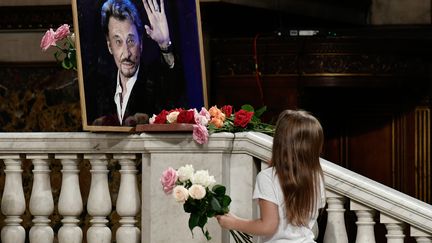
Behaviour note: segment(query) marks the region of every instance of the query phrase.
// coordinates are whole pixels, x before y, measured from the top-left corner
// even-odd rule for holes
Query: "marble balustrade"
[[[1,198],[1,213],[4,217],[1,230],[1,243],[22,243],[27,241],[37,243],[120,242],[168,243],[173,242],[207,242],[197,227],[191,235],[187,225],[188,215],[183,212],[182,206],[162,192],[159,180],[162,171],[169,167],[177,168],[185,164],[191,164],[197,169],[207,169],[219,183],[225,184],[232,198],[231,210],[242,217],[252,218],[259,214],[256,205],[251,199],[255,177],[259,170],[267,166],[265,162],[270,158],[272,138],[266,135],[251,133],[214,133],[206,145],[196,144],[188,133],[107,134],[109,133],[0,133],[0,160],[4,169],[0,174],[4,182]],[[352,211],[357,216],[355,243],[375,242],[374,227],[378,224],[384,224],[387,231],[386,237],[388,243],[401,243],[410,236],[417,242],[432,242],[432,206],[322,159],[327,193],[327,221],[321,237],[324,243],[344,243],[348,241],[345,218],[346,211]],[[61,166],[61,187],[58,201],[54,200],[51,185],[51,162],[59,159]],[[210,219],[207,226],[212,238],[211,242],[234,242],[226,231],[221,230],[215,219]],[[30,197],[26,200],[24,190],[22,175],[25,163],[31,163],[32,183]],[[85,160],[88,164],[91,183],[85,189],[80,180],[80,166]],[[113,168],[120,175],[119,191],[113,194],[108,186]],[[61,215],[61,228],[53,228],[51,219],[54,211]],[[26,209],[31,213],[30,228],[23,228],[23,215]],[[88,227],[83,227],[82,214],[88,217]],[[113,227],[113,209],[119,222]],[[115,168],[107,166],[114,161]],[[138,184],[139,175],[142,183]],[[83,190],[87,196],[83,198]]]

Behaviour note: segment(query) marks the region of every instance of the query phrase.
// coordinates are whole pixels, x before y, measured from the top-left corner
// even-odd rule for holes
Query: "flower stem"
[[[237,236],[235,232],[232,230],[230,230],[230,232],[236,243],[241,243],[241,241],[239,237],[240,236]]]
[[[238,231],[230,230],[230,232],[232,236],[236,243],[252,243],[252,236],[248,234]]]

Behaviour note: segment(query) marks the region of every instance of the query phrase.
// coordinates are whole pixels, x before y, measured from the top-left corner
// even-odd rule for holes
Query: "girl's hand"
[[[234,215],[230,213],[228,213],[224,215],[217,215],[216,217],[218,221],[218,222],[222,228],[228,229],[232,229],[234,226],[237,219],[238,218]]]
[[[147,34],[155,41],[156,41],[161,49],[167,48],[170,44],[170,38],[167,20],[164,7],[164,0],[160,0],[160,7],[156,0],[142,0],[151,26],[146,25],[144,26]]]

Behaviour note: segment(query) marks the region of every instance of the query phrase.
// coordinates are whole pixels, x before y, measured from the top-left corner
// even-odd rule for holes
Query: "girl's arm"
[[[254,235],[273,235],[277,230],[279,222],[278,207],[277,205],[269,201],[263,199],[259,199],[260,214],[261,216],[260,218],[252,220],[243,219],[229,213],[229,214],[217,216],[217,219],[219,223],[223,228],[240,231],[246,233]]]

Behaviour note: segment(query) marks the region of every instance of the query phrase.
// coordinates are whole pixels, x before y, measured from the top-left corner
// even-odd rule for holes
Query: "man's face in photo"
[[[135,25],[128,19],[124,20],[120,20],[110,17],[108,25],[108,34],[107,41],[108,47],[110,52],[113,56],[120,73],[121,80],[128,79],[134,75],[138,68],[140,62],[140,58],[142,47],[141,41]]]

